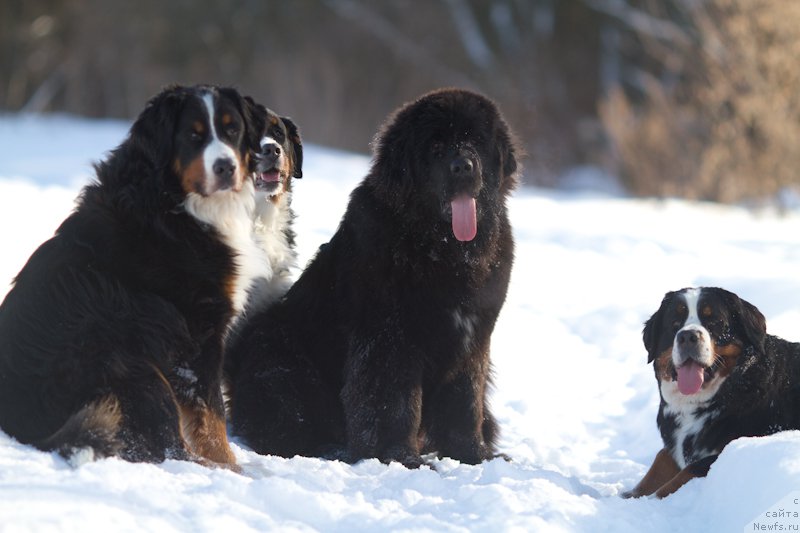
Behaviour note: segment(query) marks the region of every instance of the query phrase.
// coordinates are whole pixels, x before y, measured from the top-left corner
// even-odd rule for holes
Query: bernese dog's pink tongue
[[[475,238],[477,231],[476,202],[474,198],[465,194],[457,197],[451,201],[452,215],[452,229],[455,236],[459,241],[470,241]]]
[[[279,181],[280,177],[278,170],[270,170],[261,174],[261,178],[266,182],[275,182]]]
[[[689,361],[677,369],[678,387],[680,392],[685,395],[692,395],[698,392],[702,386],[704,381],[704,373],[705,369],[700,365],[694,361]]]

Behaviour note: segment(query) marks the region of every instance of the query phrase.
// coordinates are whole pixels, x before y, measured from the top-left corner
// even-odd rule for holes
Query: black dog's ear
[[[516,174],[518,166],[515,153],[517,151],[509,139],[509,142],[503,142],[501,150],[501,155],[503,163],[503,170],[505,178],[508,179],[512,177]]]
[[[294,173],[293,177],[298,178],[302,178],[303,149],[302,142],[298,126],[288,117],[280,117],[287,129],[288,136],[293,146],[295,157]]]
[[[509,134],[510,130],[502,117],[500,117],[498,111],[498,123],[501,124],[496,133],[497,143],[497,154],[503,174],[500,179],[501,187],[504,190],[510,190],[515,188],[518,181],[519,165],[517,160],[519,151],[515,139]]]
[[[764,316],[757,307],[735,294],[723,289],[719,289],[724,295],[728,306],[732,311],[732,320],[736,321],[740,329],[744,334],[751,345],[755,347],[761,353],[765,351],[766,333],[766,320]]]
[[[674,292],[668,292],[665,295],[658,310],[645,322],[645,326],[643,330],[643,342],[648,354],[648,363],[652,363],[658,355],[658,344],[661,337],[664,314],[669,303],[676,293]]]
[[[390,114],[375,136],[371,144],[374,155],[370,171],[367,177],[385,200],[399,210],[407,204],[408,198],[414,188],[414,177],[418,170],[412,165],[419,164],[424,159],[413,147],[419,144],[416,134],[416,128],[412,126],[421,119],[417,118],[421,110],[413,104],[407,104]]]

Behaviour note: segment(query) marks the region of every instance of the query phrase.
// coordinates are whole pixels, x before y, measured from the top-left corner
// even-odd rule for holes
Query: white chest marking
[[[292,269],[297,266],[297,254],[288,241],[286,232],[291,222],[291,213],[289,207],[291,198],[288,192],[281,195],[274,203],[268,195],[256,191],[256,203],[253,224],[253,233],[256,244],[264,253],[266,262],[259,277],[253,285],[248,306],[248,312],[252,312],[267,306],[283,296],[292,284]]]
[[[248,289],[254,279],[262,275],[267,260],[263,251],[255,242],[252,235],[254,203],[254,188],[252,180],[246,180],[240,192],[230,190],[217,192],[207,197],[192,193],[188,194],[185,201],[185,209],[196,218],[214,227],[219,233],[225,243],[233,250],[236,273],[233,281],[232,302],[235,314],[239,314],[244,310],[248,296]]]
[[[703,427],[710,414],[709,413],[699,416],[695,415],[696,411],[693,407],[682,406],[675,410],[666,405],[664,413],[667,415],[673,416],[676,424],[674,436],[674,447],[671,451],[673,457],[681,470],[687,466],[687,458],[691,461],[699,459],[710,453],[699,450],[695,445],[690,458],[685,456],[684,449],[687,439],[696,437]]]
[[[462,312],[458,307],[453,312],[453,320],[456,328],[462,332],[462,340],[464,348],[468,348],[474,337],[476,317],[471,314]]]

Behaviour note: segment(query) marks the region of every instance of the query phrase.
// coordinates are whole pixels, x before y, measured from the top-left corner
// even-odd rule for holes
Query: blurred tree
[[[407,0],[298,0],[291,2],[252,0],[138,0],[6,0],[0,6],[0,107],[10,110],[63,111],[91,116],[135,117],[147,98],[168,82],[234,84],[277,111],[295,117],[308,140],[363,152],[385,116],[396,106],[436,87],[455,85],[480,90],[498,101],[529,154],[527,178],[532,181],[551,184],[562,168],[591,157],[587,148],[601,138],[595,103],[600,92],[600,16],[581,0],[434,0],[427,2]]]
[[[638,194],[678,196],[729,202],[773,197],[782,189],[800,184],[797,170],[800,164],[800,80],[797,59],[800,48],[800,3],[775,0],[674,0],[656,1],[591,0],[592,7],[610,16],[611,22],[620,32],[627,70],[600,105],[601,116],[616,150],[619,173],[631,191]]]

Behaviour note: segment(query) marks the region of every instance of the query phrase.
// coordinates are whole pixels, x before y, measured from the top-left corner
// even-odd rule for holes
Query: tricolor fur
[[[766,333],[766,319],[755,306],[724,289],[704,287],[684,289],[666,294],[658,310],[646,323],[643,334],[649,362],[653,364],[661,398],[657,420],[664,446],[647,475],[627,496],[655,495],[662,497],[672,493],[692,478],[705,476],[711,465],[727,444],[738,437],[767,435],[783,430],[800,429],[800,344],[792,343]]]
[[[253,215],[253,233],[255,242],[267,259],[250,290],[247,312],[251,314],[266,307],[284,295],[292,283],[292,269],[296,267],[295,235],[292,229],[294,214],[291,208],[292,180],[302,178],[303,147],[299,129],[291,119],[279,116],[270,110],[266,110],[266,128],[259,142],[260,149],[256,157],[257,165],[254,177],[255,189],[255,207]]]
[[[168,457],[234,466],[235,460],[227,442],[222,398],[220,390],[223,342],[232,319],[244,309],[252,279],[261,273],[265,259],[252,234],[255,207],[253,174],[266,119],[263,108],[231,88],[171,86],[150,100],[132,126],[127,139],[96,167],[97,180],[84,188],[74,212],[60,225],[53,237],[35,250],[0,307],[0,428],[20,441],[70,457],[118,456],[131,461],[161,461]]]

